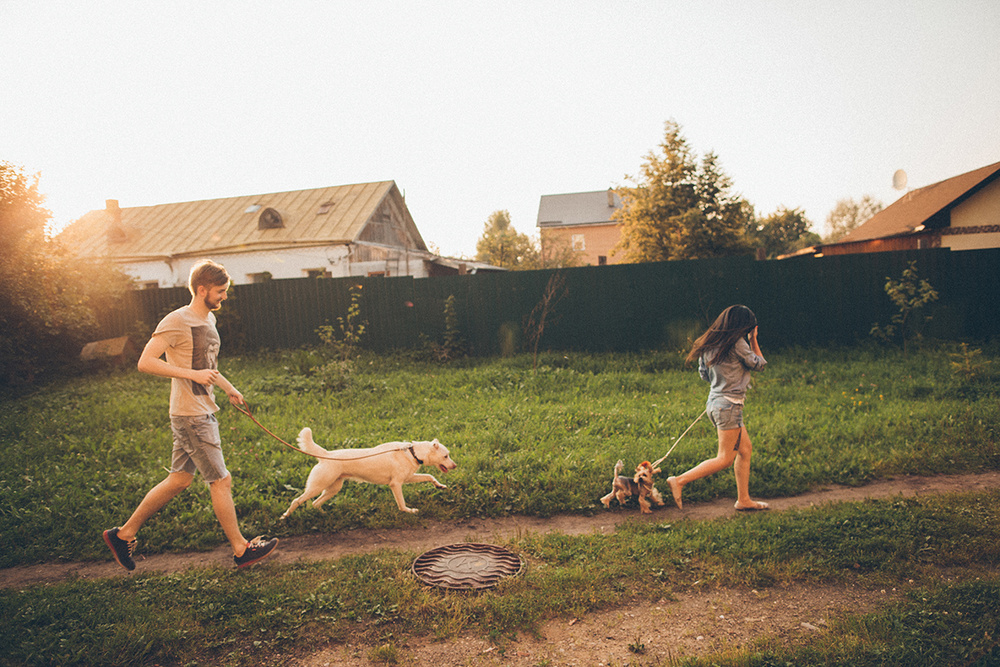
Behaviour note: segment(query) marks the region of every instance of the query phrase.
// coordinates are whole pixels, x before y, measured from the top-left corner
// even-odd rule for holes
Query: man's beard
[[[203,300],[204,304],[208,310],[213,311],[217,311],[221,309],[222,299],[219,299],[218,303],[213,304],[211,300],[206,296]]]

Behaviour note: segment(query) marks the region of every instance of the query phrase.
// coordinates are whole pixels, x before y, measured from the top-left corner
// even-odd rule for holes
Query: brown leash
[[[324,456],[308,452],[296,446],[289,443],[278,436],[262,424],[257,419],[253,414],[248,403],[244,400],[243,407],[233,404],[234,408],[251,419],[260,429],[285,446],[299,453],[319,459],[330,460],[359,460],[397,451],[408,449],[418,464],[422,465],[423,463],[416,454],[411,443],[401,443],[400,446],[376,452],[355,456],[342,457],[336,456]]]
[[[702,417],[706,414],[707,410],[703,410],[695,419],[682,434],[678,437],[674,443],[664,456],[651,465],[654,468],[667,458],[680,441]]]

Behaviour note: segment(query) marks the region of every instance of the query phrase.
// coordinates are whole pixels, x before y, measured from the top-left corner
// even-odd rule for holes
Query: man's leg
[[[230,542],[235,556],[242,556],[246,548],[247,541],[240,530],[231,491],[232,475],[229,475],[210,484],[211,497],[214,511],[227,538]]]
[[[177,495],[191,484],[194,475],[184,472],[170,472],[167,477],[148,492],[125,524],[119,529],[117,534],[118,538],[128,542],[134,539],[138,531],[145,522]]]

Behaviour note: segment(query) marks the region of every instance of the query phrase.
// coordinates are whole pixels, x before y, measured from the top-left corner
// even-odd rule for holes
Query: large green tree
[[[38,191],[38,177],[25,174],[22,168],[0,160],[0,309],[0,385],[30,384],[39,372],[63,366],[76,357],[82,344],[97,332],[97,313],[119,297],[130,281],[110,264],[89,262],[76,257],[47,234],[46,229],[52,215],[44,206],[44,196]]]
[[[644,159],[639,177],[625,177],[633,185],[617,188],[623,206],[613,215],[622,225],[621,240],[613,252],[624,255],[624,262],[643,262],[716,257],[742,254],[749,251],[745,233],[753,217],[753,207],[733,190],[732,180],[722,171],[715,153],[709,152],[699,160],[682,134],[680,125],[672,120],[665,123],[665,135],[658,152],[650,151]]]
[[[505,210],[498,210],[491,214],[484,226],[483,233],[476,245],[476,260],[512,270],[523,269],[533,269],[539,267],[539,251],[537,246],[529,236],[518,232],[512,227],[509,212]]]
[[[851,231],[871,218],[883,209],[882,202],[868,195],[864,195],[860,200],[856,201],[851,198],[840,199],[827,217],[827,226],[831,232],[823,240],[828,243],[836,242],[845,236]]]
[[[749,240],[768,260],[820,242],[820,236],[810,230],[811,224],[801,209],[790,209],[780,206],[774,213],[755,219],[748,233]]]

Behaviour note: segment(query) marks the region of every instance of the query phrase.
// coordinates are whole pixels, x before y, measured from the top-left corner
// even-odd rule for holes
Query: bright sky
[[[781,206],[803,209],[819,233],[837,200],[872,195],[888,205],[900,195],[891,186],[894,171],[905,169],[911,189],[1000,161],[1000,5],[996,0],[814,1],[608,0],[407,1],[345,0],[223,1],[0,0],[0,44],[5,45],[0,87],[0,159],[37,173],[56,225],[63,225],[114,198],[127,207],[386,180],[396,181],[426,242],[453,256],[472,256],[489,214],[507,208],[517,230],[534,236],[540,195],[607,189],[638,173],[644,156],[662,141],[665,120],[675,119],[697,154],[714,151],[739,192],[763,215]]]

